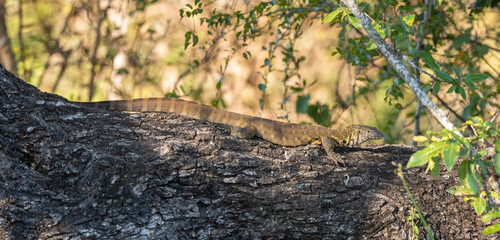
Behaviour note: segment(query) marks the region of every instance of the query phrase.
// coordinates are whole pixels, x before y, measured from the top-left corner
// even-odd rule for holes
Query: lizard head
[[[358,145],[364,143],[365,141],[372,140],[380,139],[384,137],[384,136],[377,128],[368,126],[360,125],[352,125],[345,128],[344,132],[346,129],[350,136],[348,139],[347,144],[350,145]]]

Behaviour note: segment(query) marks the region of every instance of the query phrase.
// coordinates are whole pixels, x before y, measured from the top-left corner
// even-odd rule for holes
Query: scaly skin
[[[337,158],[334,148],[341,147],[347,145],[359,145],[366,141],[383,138],[383,134],[377,128],[361,125],[352,125],[340,130],[336,130],[320,126],[288,123],[262,118],[230,112],[194,102],[171,98],[145,98],[141,99],[80,103],[87,105],[92,105],[98,108],[116,111],[143,112],[156,112],[175,113],[187,117],[195,119],[218,123],[230,126],[232,135],[241,138],[250,138],[256,136],[272,143],[284,146],[295,146],[311,144],[321,144],[329,156],[333,158]]]

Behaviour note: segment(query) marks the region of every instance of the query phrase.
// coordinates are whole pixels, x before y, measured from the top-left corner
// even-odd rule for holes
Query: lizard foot
[[[334,162],[337,167],[346,167],[346,164],[345,157],[344,157],[338,153],[337,153],[333,152],[335,153],[330,153],[328,157],[330,159]]]

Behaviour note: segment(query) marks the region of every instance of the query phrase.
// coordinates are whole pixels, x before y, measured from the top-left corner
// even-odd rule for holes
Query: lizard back
[[[344,145],[354,145],[362,143],[365,139],[355,138],[358,130],[361,131],[360,127],[367,127],[360,125],[355,125],[339,130],[330,129],[322,126],[288,123],[221,110],[213,107],[195,102],[172,98],[140,98],[140,99],[108,101],[81,103],[87,105],[92,105],[98,108],[116,111],[143,112],[154,112],[175,113],[187,117],[195,119],[218,123],[241,129],[250,130],[252,134],[273,143],[284,146],[295,146],[311,144],[319,144],[322,137],[330,137],[337,141],[339,146]],[[374,128],[376,132],[382,134]]]

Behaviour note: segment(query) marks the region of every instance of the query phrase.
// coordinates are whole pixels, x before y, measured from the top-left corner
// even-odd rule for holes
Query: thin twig
[[[402,53],[387,44],[377,32],[364,12],[362,12],[355,0],[341,0],[348,7],[352,14],[356,17],[367,33],[377,46],[380,52],[382,53],[398,74],[408,85],[416,95],[422,103],[429,111],[440,123],[445,128],[451,131],[455,130],[456,128],[446,115],[446,112],[439,108],[420,87],[416,80],[408,70],[405,65],[402,59]],[[457,130],[456,134],[462,135]]]
[[[454,110],[441,98],[437,95],[434,96],[438,99],[438,100],[448,111],[452,113],[459,119],[463,122],[464,122],[468,121],[465,119]]]
[[[416,54],[412,62],[414,66],[418,66],[419,60],[419,53],[423,40],[423,38],[426,32],[428,24],[430,12],[432,7],[431,0],[426,0],[424,7],[425,8],[423,21],[422,26],[419,32],[419,36],[417,37],[416,48]],[[415,113],[415,119],[414,130],[411,145],[414,146],[418,143],[414,139],[414,137],[420,134],[420,117],[422,110],[422,105],[421,101],[418,101],[417,106]],[[416,79],[419,84],[421,84],[420,76],[420,72],[418,68],[414,67],[414,74]]]
[[[2,53],[0,57],[3,65],[11,72],[18,76],[19,74],[17,67],[17,63],[14,55],[12,49],[11,38],[7,35],[6,16],[5,0],[0,0],[1,7],[0,8],[0,50]]]
[[[61,36],[64,34],[68,27],[70,19],[73,14],[75,9],[75,5],[73,4],[69,12],[64,21],[64,24],[61,30],[57,36],[54,40],[53,46],[48,43],[44,45],[49,55],[45,64],[43,72],[37,85],[37,87],[41,86],[47,72],[50,67],[50,60],[52,56],[58,53],[63,57],[60,70],[59,71],[58,76],[52,88],[52,93],[56,93],[55,92],[65,72],[67,66],[67,62],[68,58],[72,51],[73,50],[64,51],[61,46],[60,41]],[[39,18],[38,20],[43,26],[45,23],[43,20]],[[47,36],[48,39],[52,38],[50,32]],[[42,26],[42,28],[46,28],[44,27]]]
[[[497,75],[497,76],[500,75],[500,74],[496,69],[496,67],[495,69],[483,55],[482,59]]]
[[[23,29],[23,19],[22,0],[19,0],[19,8],[18,12],[19,18],[19,28],[18,33],[20,53],[20,63],[21,61],[23,67],[21,73],[22,71],[22,78],[28,81],[29,81],[29,78],[27,78],[26,64],[25,57],[25,51],[24,46],[22,33]]]
[[[468,41],[475,44],[478,45],[484,46],[490,49],[495,51],[500,52],[500,49],[495,47],[493,47],[487,44],[485,44],[477,40],[473,39],[472,39]],[[450,36],[446,35],[443,37],[438,37],[437,40],[444,40],[442,39],[449,40],[454,40],[455,38],[454,36]],[[426,37],[426,39],[431,39],[431,37]],[[491,39],[490,37],[489,39]],[[493,40],[495,40],[494,38]]]
[[[97,59],[97,52],[101,38],[101,26],[103,21],[106,17],[107,16],[107,12],[111,7],[111,0],[109,0],[106,8],[102,11],[102,15],[100,15],[99,5],[98,7],[97,5],[97,12],[98,20],[97,24],[94,29],[96,36],[96,37],[92,51],[90,57],[91,67],[90,71],[89,90],[88,97],[88,101],[91,101],[95,90],[95,84],[94,82],[96,74],[95,69],[96,71]]]
[[[404,187],[413,205],[416,210],[419,217],[423,224],[426,231],[430,238],[430,239],[434,240],[434,237],[425,219],[416,202],[410,190],[409,189],[404,177],[401,163],[397,164],[393,162],[393,165],[397,167],[395,171],[395,173],[399,176],[402,181]]]
[[[440,81],[437,78],[437,77],[421,68],[421,67],[418,66],[405,55],[403,55],[403,59],[407,62],[414,68],[418,69],[420,72],[424,73],[429,76],[432,80],[436,81]]]
[[[491,192],[489,191],[488,184],[487,182],[490,176],[489,175],[485,165],[484,164],[483,160],[479,161],[481,175],[483,176],[485,180],[483,185],[484,189],[489,201],[490,205],[491,206],[497,211],[499,211],[499,207],[496,204],[494,200],[491,195]]]

